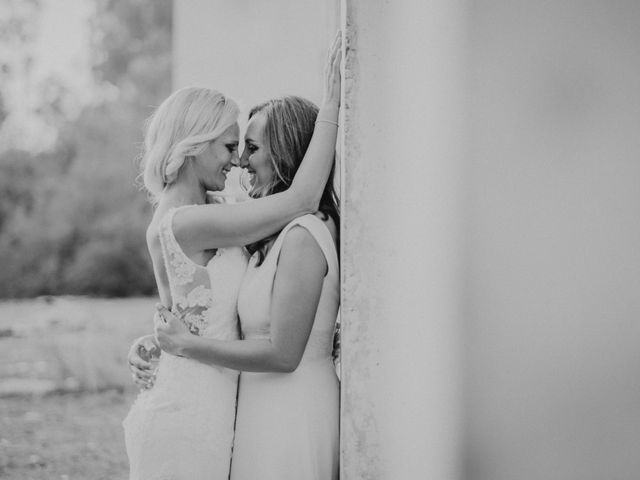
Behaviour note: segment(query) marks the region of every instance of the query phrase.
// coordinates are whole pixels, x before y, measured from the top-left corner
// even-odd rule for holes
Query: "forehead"
[[[227,128],[220,136],[219,138],[224,141],[237,141],[239,136],[239,125],[236,123]]]
[[[251,118],[248,123],[246,132],[245,137],[251,139],[255,141],[262,141],[263,134],[266,124],[266,117],[263,113],[258,113]]]

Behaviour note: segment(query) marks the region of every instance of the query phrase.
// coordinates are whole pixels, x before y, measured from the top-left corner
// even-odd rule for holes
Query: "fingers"
[[[342,38],[339,31],[339,35],[337,36],[331,49],[331,54],[329,66],[331,70],[334,75],[339,75],[340,71],[340,67],[342,56]]]
[[[338,36],[334,44],[333,49],[332,55],[332,59],[335,63],[335,59],[341,54],[342,48],[342,37]]]
[[[147,379],[141,378],[132,373],[132,377],[133,383],[142,389],[147,389],[152,388],[155,382],[155,376],[153,376]]]
[[[331,66],[332,70],[332,78],[334,82],[339,82],[340,80],[340,70],[342,55],[342,51],[340,48],[333,59],[333,62]]]
[[[338,49],[339,49],[342,41],[342,34],[341,30],[338,30],[335,37],[334,38],[333,43],[332,41],[331,51],[334,52]]]
[[[132,344],[127,356],[127,359],[129,368],[133,382],[139,387],[144,389],[151,388],[155,381],[155,368],[153,364],[141,356],[141,351],[149,351],[149,344],[153,341],[153,337],[149,335],[145,335],[135,340],[133,344]]]
[[[137,366],[130,365],[130,372],[133,378],[138,380],[145,381],[153,380],[155,376],[154,370],[148,369],[142,369],[135,367]]]
[[[157,345],[163,350],[167,347],[167,343],[164,341],[166,338],[166,333],[162,331],[158,328],[156,326],[155,334],[154,338]]]
[[[166,323],[160,311],[157,311],[154,315],[153,320],[154,324],[154,328],[156,328],[160,325],[164,323]]]
[[[329,63],[334,54],[338,42],[341,42],[341,32],[342,31],[338,30],[328,50],[327,51],[327,59]]]
[[[127,357],[129,365],[141,369],[149,369],[153,366],[141,357],[139,353],[139,342],[135,342],[131,347]]]
[[[340,71],[342,56],[342,32],[338,31],[329,50],[328,49],[327,61],[325,65],[325,78],[323,103],[327,102],[331,104],[336,104],[339,106],[341,90],[341,71]]]
[[[169,309],[163,305],[158,303],[157,305],[156,303],[156,313],[154,316],[154,320],[156,316],[159,316],[162,320],[166,322],[166,317],[170,315],[171,315],[171,313]]]
[[[166,307],[160,304],[156,304],[156,312],[154,316],[154,324],[157,326],[165,326],[171,324],[172,322],[181,321],[180,317]]]
[[[333,69],[335,64],[335,60],[338,55],[341,54],[342,35],[340,29],[336,35],[332,43],[327,52],[326,69]]]
[[[165,309],[163,310],[159,310],[155,313],[154,318],[154,330],[156,334],[156,338],[158,330],[164,330],[168,328],[171,321],[176,317],[172,313]]]
[[[151,388],[155,380],[155,370],[151,364],[143,360],[138,355],[130,355],[128,359],[129,363],[129,368],[134,384],[141,388]]]
[[[329,74],[330,73],[335,71],[336,59],[341,52],[341,39],[337,39],[334,43],[330,49],[328,57],[326,66]]]
[[[167,308],[167,307],[160,303],[156,303],[155,307],[158,312],[169,312],[169,310]]]
[[[128,358],[128,362],[130,366],[131,367],[135,367],[133,368],[144,370],[148,370],[152,368],[152,364],[151,363],[146,361],[139,356],[140,355],[134,354],[135,355],[130,354]]]

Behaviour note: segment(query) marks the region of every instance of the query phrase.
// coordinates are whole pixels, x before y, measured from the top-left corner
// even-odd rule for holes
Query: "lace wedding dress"
[[[208,365],[162,352],[154,386],[140,393],[123,423],[126,447],[130,463],[130,480],[227,480],[229,475],[236,405],[238,372]],[[248,261],[242,249],[237,247],[219,249],[206,267],[196,264],[185,255],[174,237],[172,223],[176,209],[172,209],[164,216],[160,224],[160,237],[173,303],[172,310],[183,318],[193,334],[225,340],[238,339],[237,297],[240,284]]]

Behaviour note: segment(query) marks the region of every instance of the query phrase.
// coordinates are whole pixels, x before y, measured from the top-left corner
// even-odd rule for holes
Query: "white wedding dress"
[[[233,440],[237,392],[238,372],[205,364],[163,352],[160,358],[155,384],[151,389],[141,391],[124,422],[126,448],[130,463],[130,480],[228,480]],[[160,224],[160,236],[173,304],[172,310],[183,316],[192,333],[217,339],[230,340],[239,338],[236,306],[239,287],[247,266],[247,257],[240,247],[218,249],[216,254],[205,267],[196,264],[186,256],[175,239],[172,229],[173,209],[164,216]]]

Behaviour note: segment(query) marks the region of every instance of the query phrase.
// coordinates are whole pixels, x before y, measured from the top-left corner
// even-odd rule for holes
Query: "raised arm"
[[[296,369],[302,357],[313,325],[327,267],[324,255],[315,240],[305,228],[296,226],[287,233],[281,250],[273,289],[272,300],[270,337],[265,339],[251,339],[231,341],[224,341],[191,335],[180,321],[164,308],[161,312],[166,322],[156,322],[156,336],[161,348],[172,353],[195,359],[203,363],[217,365],[236,370],[258,372],[290,372]]]
[[[304,214],[316,212],[334,161],[341,90],[340,64],[341,60],[341,37],[339,32],[329,51],[325,71],[325,85],[323,99],[318,115],[312,138],[303,160],[290,186],[286,191],[243,203],[228,205],[202,205],[183,209],[175,215],[173,228],[178,241],[189,250],[196,251],[238,245],[247,245],[275,233],[292,220]]]

